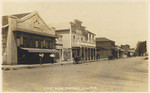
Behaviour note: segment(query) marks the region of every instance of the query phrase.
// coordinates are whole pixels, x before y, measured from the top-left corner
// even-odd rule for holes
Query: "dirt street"
[[[64,65],[49,67],[38,68],[28,69],[21,69],[17,70],[3,71],[3,91],[5,91],[10,92],[8,91],[17,92],[15,91],[22,92],[32,91],[37,92],[50,92],[63,91],[67,92],[71,91],[78,92],[82,91],[89,92],[141,92],[147,92],[148,90],[148,60],[144,60],[144,57],[133,57],[131,58],[123,58],[121,59],[100,61],[88,63],[74,65],[72,64],[68,65]]]

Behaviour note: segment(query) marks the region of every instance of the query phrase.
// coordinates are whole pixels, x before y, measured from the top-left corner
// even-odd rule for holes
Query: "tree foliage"
[[[143,56],[144,53],[147,52],[146,45],[146,41],[141,42],[140,40],[137,44],[136,51],[138,55],[139,56]]]

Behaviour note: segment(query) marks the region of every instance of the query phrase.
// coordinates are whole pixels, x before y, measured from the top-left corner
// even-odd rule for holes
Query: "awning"
[[[60,52],[58,50],[54,49],[45,49],[33,48],[21,48],[21,49],[29,51],[28,52],[41,53],[55,53]]]

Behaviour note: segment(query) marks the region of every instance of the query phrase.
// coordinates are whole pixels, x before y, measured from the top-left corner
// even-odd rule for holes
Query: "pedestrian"
[[[42,59],[44,56],[44,54],[42,53],[39,54],[40,59],[39,63],[42,64]]]
[[[50,57],[52,61],[53,64],[54,62],[55,54],[51,53],[53,54],[50,54]]]

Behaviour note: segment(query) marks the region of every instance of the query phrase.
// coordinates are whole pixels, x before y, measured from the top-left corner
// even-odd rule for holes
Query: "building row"
[[[49,63],[67,61],[73,61],[75,57],[79,56],[82,57],[85,62],[95,61],[96,60],[101,58],[112,57],[117,57],[115,58],[123,57],[126,52],[126,48],[123,48],[126,46],[122,46],[120,47],[115,45],[115,42],[106,38],[96,38],[96,35],[90,31],[87,30],[85,26],[82,25],[83,22],[79,20],[75,19],[74,21],[66,23],[56,24],[48,24],[41,18],[37,11],[30,13],[17,14],[8,16],[3,16],[2,19],[2,50],[3,64],[13,65],[16,64],[38,64],[42,62],[43,63]]]

